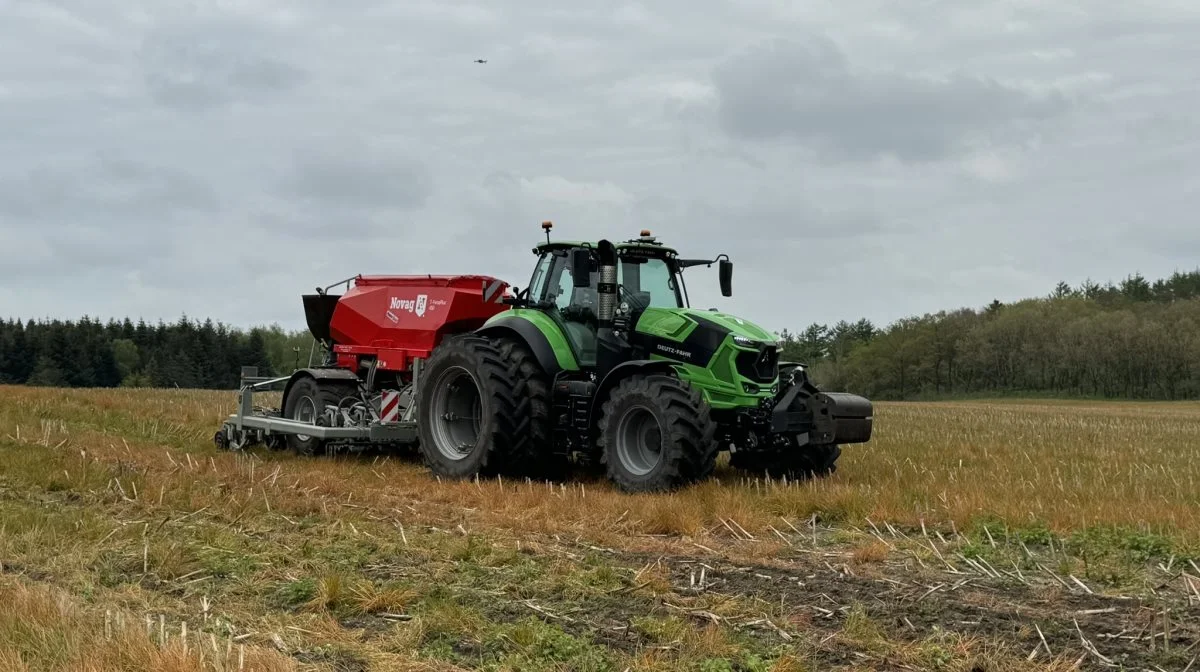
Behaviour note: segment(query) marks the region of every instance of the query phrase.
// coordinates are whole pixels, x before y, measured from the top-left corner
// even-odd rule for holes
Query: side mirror
[[[576,249],[572,251],[571,261],[572,265],[573,286],[577,288],[583,288],[591,286],[591,258],[590,251],[586,249]]]
[[[724,259],[719,262],[719,278],[722,296],[728,297],[732,295],[732,287],[731,287],[733,268],[733,262],[727,259]]]

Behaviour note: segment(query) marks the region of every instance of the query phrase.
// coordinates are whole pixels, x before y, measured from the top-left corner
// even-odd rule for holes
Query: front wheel
[[[715,425],[711,418],[710,408],[698,391],[679,379],[663,375],[645,376],[635,375],[621,381],[604,403],[599,424],[599,445],[609,479],[625,492],[647,492],[671,490],[706,477],[713,472],[719,445],[715,440]]]

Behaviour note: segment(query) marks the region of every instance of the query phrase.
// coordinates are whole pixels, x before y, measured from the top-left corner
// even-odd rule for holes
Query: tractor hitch
[[[796,434],[801,444],[837,444],[864,443],[870,440],[873,427],[873,404],[862,396],[840,392],[820,392],[801,372],[797,372],[790,384],[785,385],[783,392],[774,402],[770,418],[770,433],[775,434]]]

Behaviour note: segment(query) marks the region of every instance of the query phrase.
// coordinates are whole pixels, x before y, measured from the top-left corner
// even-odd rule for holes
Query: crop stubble
[[[208,440],[233,401],[229,393],[153,390],[59,390],[3,387],[0,426],[1,597],[40,598],[101,614],[117,609],[135,619],[159,613],[177,635],[186,622],[195,638],[191,661],[205,636],[220,637],[201,669],[224,669],[243,646],[277,669],[446,669],[482,667],[490,652],[497,669],[725,669],[828,669],[1048,669],[1046,665],[1182,669],[1200,652],[1200,572],[1195,551],[1200,525],[1199,407],[1195,404],[1000,402],[879,404],[876,439],[847,449],[838,474],[827,481],[787,485],[746,480],[723,468],[718,480],[672,495],[627,497],[596,481],[559,484],[438,482],[404,455],[298,459],[285,453],[224,454]],[[0,637],[0,662],[24,655],[33,670],[47,660],[44,647]],[[105,639],[74,644],[78,660]]]

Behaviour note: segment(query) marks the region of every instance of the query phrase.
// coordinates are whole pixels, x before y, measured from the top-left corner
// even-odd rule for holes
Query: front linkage
[[[733,416],[720,424],[726,431],[721,440],[731,446],[730,466],[776,478],[801,479],[834,473],[842,444],[863,443],[870,441],[873,424],[873,405],[867,398],[848,393],[822,392],[810,381],[802,363],[780,363],[780,387],[774,397],[765,399],[759,408],[732,411]]]

